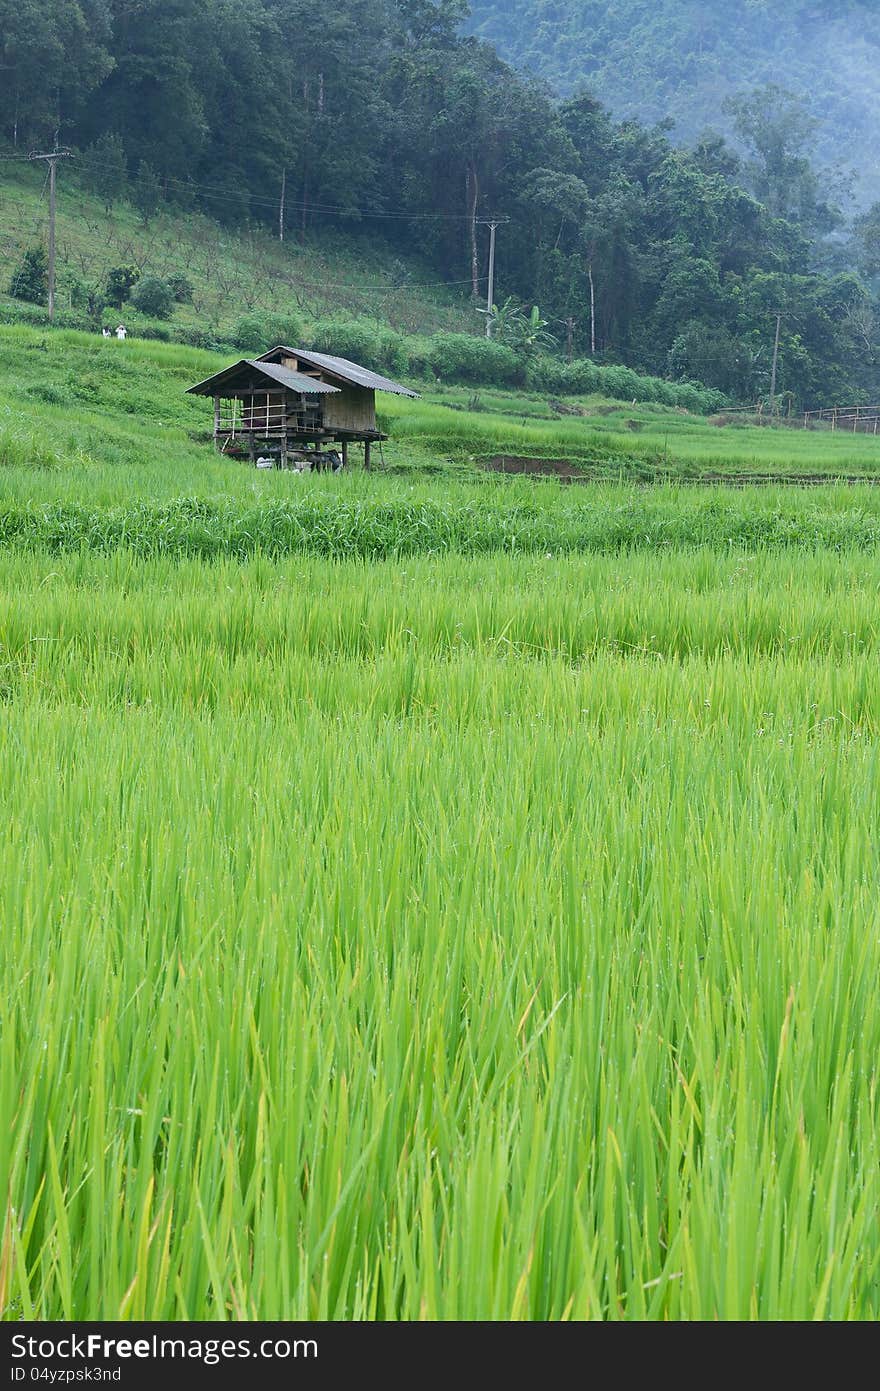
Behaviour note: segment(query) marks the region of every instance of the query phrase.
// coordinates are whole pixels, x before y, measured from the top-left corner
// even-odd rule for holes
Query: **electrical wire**
[[[296,287],[305,289],[350,290],[365,293],[377,293],[452,287],[474,284],[473,278],[469,276],[460,279],[397,283],[389,281],[381,284],[367,285],[356,283],[331,283],[323,280],[317,281],[295,280]],[[177,183],[189,188],[207,188],[212,186],[191,184],[186,181],[170,179],[170,183]],[[319,205],[309,205],[313,211],[335,213],[334,209]],[[276,200],[253,200],[275,208],[279,205]],[[475,277],[477,285],[487,283],[488,275]],[[1,158],[29,160],[29,156],[6,156]],[[410,215],[394,213],[387,216],[404,218]],[[414,214],[415,217],[433,217],[433,214]],[[441,217],[459,217],[463,215],[440,214]],[[96,167],[107,168],[108,164],[99,162]],[[385,216],[382,214],[363,214],[365,216]],[[222,194],[217,185],[217,197]],[[349,217],[362,214],[349,213]],[[228,191],[221,195],[227,198]],[[45,186],[41,197],[45,196]]]
[[[417,220],[471,222],[471,217],[468,213],[408,212],[398,209],[384,212],[302,200],[286,200],[285,208],[355,219],[391,219],[405,221]],[[239,196],[241,190],[215,184],[204,184],[188,179],[164,176],[161,182],[186,190],[198,192],[204,196],[228,201]],[[279,209],[281,198],[247,194],[248,204]],[[111,167],[106,163],[89,158],[91,167],[104,169]],[[28,159],[30,156],[0,156],[9,159]]]

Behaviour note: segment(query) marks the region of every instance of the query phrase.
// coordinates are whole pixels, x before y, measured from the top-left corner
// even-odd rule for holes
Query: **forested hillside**
[[[863,205],[880,196],[880,28],[875,0],[687,0],[547,0],[471,0],[471,30],[492,41],[505,58],[547,80],[564,95],[585,84],[618,115],[652,123],[669,118],[675,122],[675,139],[690,141],[707,128],[733,131],[733,117],[723,109],[725,99],[770,81],[805,97],[817,122],[817,150],[822,164],[832,169],[846,167],[857,175],[853,193]]]
[[[577,94],[559,104],[541,85],[507,67],[490,45],[462,32],[467,10],[462,0],[340,0],[324,10],[300,0],[73,0],[0,0],[0,137],[7,162],[57,138],[74,152],[60,181],[92,198],[95,254],[77,240],[79,295],[98,306],[106,283],[106,239],[99,219],[124,205],[143,227],[194,209],[232,230],[285,240],[282,258],[370,243],[398,281],[437,282],[479,335],[487,285],[488,215],[500,216],[494,337],[516,336],[524,354],[556,343],[559,353],[627,364],[645,372],[703,382],[746,401],[769,393],[778,318],[777,393],[809,405],[879,395],[877,307],[880,290],[880,208],[851,226],[810,164],[810,122],[801,107],[775,88],[761,88],[736,109],[740,154],[718,138],[682,150],[658,129],[617,123],[593,97]],[[21,190],[9,174],[0,191],[7,203],[10,253],[21,259],[3,288],[39,300],[43,292],[39,258],[24,262],[41,225],[8,209]],[[250,308],[239,276],[223,310],[227,320]],[[278,311],[294,308],[283,266],[277,273]],[[647,81],[634,43],[628,81],[643,90]],[[350,280],[325,259],[329,285]],[[519,307],[539,310],[532,337]],[[321,312],[348,312],[330,293]]]

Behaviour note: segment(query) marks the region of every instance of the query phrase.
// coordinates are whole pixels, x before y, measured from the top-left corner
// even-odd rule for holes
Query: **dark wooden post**
[[[343,468],[347,468],[348,464],[348,441],[344,439],[341,442],[341,451]]]
[[[366,440],[364,444],[364,466],[365,470],[370,470],[370,458],[371,444],[369,440]]]
[[[218,442],[220,427],[220,403],[221,399],[219,395],[214,395],[214,439],[215,447],[218,447]]]

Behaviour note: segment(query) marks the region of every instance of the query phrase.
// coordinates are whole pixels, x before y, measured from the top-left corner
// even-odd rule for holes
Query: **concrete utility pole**
[[[781,331],[782,313],[777,313],[776,318],[776,328],[773,359],[772,365],[770,390],[771,408],[775,399],[776,392],[777,372]]]
[[[50,321],[54,318],[55,304],[55,235],[56,213],[56,169],[58,159],[72,157],[69,149],[56,149],[49,153],[32,153],[27,157],[31,160],[45,160],[49,167],[49,218],[48,241],[48,313]]]
[[[486,320],[486,338],[492,338],[492,310],[494,306],[494,288],[495,266],[496,234],[497,228],[507,222],[506,219],[477,219],[477,225],[484,225],[490,228],[490,239],[489,262]]]

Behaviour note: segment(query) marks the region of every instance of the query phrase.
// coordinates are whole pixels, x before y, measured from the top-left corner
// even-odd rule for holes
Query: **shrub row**
[[[181,343],[204,350],[256,355],[279,343],[296,343],[357,361],[373,370],[399,376],[470,385],[507,387],[528,386],[531,390],[560,395],[602,394],[612,399],[677,406],[699,414],[714,414],[730,403],[722,394],[691,382],[677,383],[642,375],[624,366],[598,364],[588,359],[569,362],[543,354],[527,362],[506,345],[473,334],[440,332],[427,337],[407,337],[373,319],[322,318],[305,327],[298,315],[244,316],[229,330],[169,324],[149,319],[126,306],[126,321],[133,336]],[[0,322],[48,323],[48,313],[43,307],[21,303],[0,305]],[[94,331],[94,326],[84,309],[66,309],[56,312],[55,324],[60,327]]]
[[[642,375],[625,366],[599,364],[587,358],[568,362],[548,356],[539,356],[530,363],[526,375],[527,386],[537,391],[562,395],[600,394],[614,399],[681,407],[694,413],[711,414],[721,410],[729,403],[724,394],[692,382],[672,382],[659,378]]]

